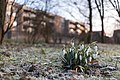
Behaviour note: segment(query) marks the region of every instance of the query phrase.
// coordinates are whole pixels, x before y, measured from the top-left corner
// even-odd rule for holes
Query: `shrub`
[[[78,72],[78,70],[84,72],[89,68],[88,65],[93,64],[98,61],[95,59],[97,59],[98,51],[98,46],[94,43],[93,43],[86,45],[83,43],[78,44],[80,45],[74,45],[73,41],[71,44],[72,45],[66,46],[65,45],[63,49],[62,50],[62,55],[60,57],[62,61],[63,67],[64,68],[68,70],[69,69],[77,70]]]

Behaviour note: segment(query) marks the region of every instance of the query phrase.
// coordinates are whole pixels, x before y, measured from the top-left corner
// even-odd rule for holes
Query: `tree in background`
[[[117,18],[113,16],[111,17],[115,18],[115,19],[120,25],[120,0],[109,0],[109,1],[114,9],[112,10],[115,10],[117,13],[118,18]],[[113,35],[114,39],[114,43],[119,44],[120,44],[120,41],[119,30],[115,30]],[[119,24],[118,27],[120,27]]]
[[[109,0],[109,1],[117,13],[118,15],[119,18],[120,16],[120,1],[118,0]],[[120,24],[120,20],[115,18],[117,22],[119,22]]]
[[[52,18],[50,15],[50,10],[56,6],[56,4],[52,5],[50,5],[52,1],[53,0],[46,0],[45,3],[45,8],[43,16],[44,16],[43,19],[43,21],[45,24],[41,30],[42,34],[42,35],[44,38],[46,43],[49,43],[49,38],[52,33],[52,29],[53,25],[50,25],[50,21]]]
[[[66,3],[66,5],[72,7],[72,9],[70,9],[67,7],[66,9],[62,9],[69,13],[72,17],[78,21],[76,22],[80,22],[80,19],[83,20],[83,18],[87,20],[88,20],[87,23],[87,25],[88,23],[90,27],[90,31],[88,33],[87,39],[87,43],[90,43],[92,39],[92,8],[93,10],[92,4],[92,0],[83,0],[85,1],[81,0],[69,0],[63,3]],[[79,15],[79,19],[77,19],[75,18],[78,18]],[[75,15],[78,14],[77,16]],[[77,14],[74,14],[75,13]]]
[[[118,14],[119,18],[120,16],[120,1],[118,0],[109,0],[109,1],[112,5]]]
[[[89,20],[89,23],[88,23],[90,27],[90,29],[88,33],[88,36],[87,36],[87,43],[91,43],[92,42],[92,27],[93,25],[92,25],[92,0],[87,0],[87,7],[85,7],[85,5],[86,3],[84,3],[84,6],[81,7],[80,6],[79,7],[77,6],[77,2],[74,2],[74,3],[77,6],[77,8],[79,11],[80,14],[82,14],[83,16]],[[83,8],[84,7],[85,12],[81,12],[84,11],[81,8]],[[85,15],[87,12],[86,10],[88,10],[88,14],[87,15]],[[79,4],[80,5],[80,4]],[[88,9],[87,8],[88,8]]]
[[[8,0],[0,0],[0,19],[1,17],[0,22],[0,44],[2,44],[5,34],[13,27],[13,24],[16,19],[18,16],[17,15],[22,8],[25,4],[25,3],[28,1],[24,0],[24,4],[23,4],[17,8],[15,10],[15,0],[12,1]],[[9,15],[8,17],[6,12],[8,11],[6,11],[8,6],[9,6],[10,3],[10,9],[8,13]]]
[[[92,38],[92,0],[86,0],[88,1],[89,11],[89,19],[90,31],[88,33],[88,43],[90,43]]]
[[[53,31],[52,30],[53,25],[54,27],[52,20],[53,22],[53,15],[51,14],[51,10],[52,10],[59,4],[53,0],[45,0],[37,1],[37,0],[32,2],[34,3],[30,6],[34,5],[36,6],[32,7],[36,9],[36,15],[35,13],[36,16],[32,22],[34,26],[33,30],[34,28],[34,31],[32,35],[31,35],[33,39],[32,39],[34,42],[38,40],[40,37],[41,35],[43,37],[45,42],[48,43],[49,43],[49,41]],[[40,5],[42,6],[39,6]]]
[[[51,20],[53,16],[50,16],[50,14],[45,12],[46,11],[36,10],[36,15],[35,13],[36,16],[33,20],[32,22],[34,26],[32,27],[34,31],[32,32],[34,33],[30,33],[31,38],[29,37],[32,43],[38,42],[39,41],[42,36],[47,44],[49,41],[49,39],[52,34],[52,27],[54,26],[51,22],[50,24],[50,20]]]
[[[5,18],[6,12],[7,0],[0,0],[0,44],[1,46],[4,36],[4,30]]]
[[[95,0],[95,3],[97,7],[101,21],[102,30],[101,33],[101,42],[104,43],[104,1],[102,0]]]

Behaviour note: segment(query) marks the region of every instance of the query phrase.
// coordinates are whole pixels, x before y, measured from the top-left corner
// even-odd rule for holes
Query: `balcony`
[[[26,21],[22,24],[25,26],[32,26],[34,25],[30,22],[32,21]]]
[[[23,17],[27,17],[34,18],[36,17],[36,15],[31,13],[25,13],[24,12]]]

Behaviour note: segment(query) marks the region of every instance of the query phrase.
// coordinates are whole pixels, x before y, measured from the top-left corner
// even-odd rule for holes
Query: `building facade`
[[[66,19],[60,16],[49,13],[47,13],[44,11],[38,10],[25,6],[24,6],[20,9],[18,13],[15,13],[18,8],[22,6],[16,3],[14,5],[14,9],[13,7],[14,12],[12,13],[12,17],[10,17],[11,13],[11,1],[8,5],[6,15],[8,19],[7,18],[6,22],[8,21],[9,23],[9,18],[12,21],[14,21],[14,26],[13,24],[14,29],[13,27],[10,32],[9,31],[7,37],[10,38],[17,40],[23,40],[30,41],[28,40],[38,41],[42,40],[44,41],[49,40],[49,42],[60,43],[66,43],[70,42],[73,38],[77,41],[75,42],[80,42],[82,41],[87,42],[87,38],[88,34],[87,34],[89,30],[89,26],[86,24],[82,22],[75,22],[70,20],[66,20]],[[116,29],[112,38],[106,37],[105,38],[105,42],[114,43],[120,44],[120,38],[118,29]],[[92,41],[95,41],[100,42],[101,40],[101,33],[99,32],[93,32],[92,35]],[[14,20],[14,19],[16,16],[17,18]],[[6,26],[8,25],[7,23]],[[15,25],[16,24],[18,25]]]
[[[30,40],[34,37],[39,40],[44,40],[44,38],[48,38],[50,42],[61,43],[65,43],[70,40],[76,35],[78,36],[82,33],[87,31],[87,30],[84,25],[85,24],[80,23],[72,22],[74,21],[67,20],[64,18],[60,16],[49,13],[43,12],[45,11],[36,10],[32,8],[25,6],[23,6],[19,11],[18,13],[13,13],[13,21],[15,17],[17,17],[14,22],[16,22],[17,25],[15,26],[13,25],[14,29],[13,27],[10,32],[8,32],[9,37],[7,38],[11,38],[17,40],[27,40],[31,39]],[[22,5],[20,5],[16,3],[14,5],[14,9],[15,11]],[[7,10],[7,14],[10,18],[11,5],[10,3],[9,6],[10,9]]]

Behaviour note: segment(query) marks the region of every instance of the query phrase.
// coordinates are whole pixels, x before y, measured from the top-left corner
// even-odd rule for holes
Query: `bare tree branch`
[[[112,4],[113,8],[117,11],[119,18],[120,16],[120,5],[119,0],[113,0],[115,1],[110,0],[108,1]]]
[[[95,0],[95,3],[97,7],[100,17],[101,21],[101,25],[102,29],[101,34],[101,42],[104,43],[104,20],[103,22],[104,18],[104,4],[103,0]]]
[[[100,6],[101,6],[100,0],[98,0],[98,3],[97,0],[95,0],[95,3],[100,14],[101,17],[101,10]]]
[[[11,11],[10,15],[9,19],[10,17],[7,28],[6,29],[4,32],[5,35],[13,26],[14,21],[15,21],[18,16],[17,15],[19,12],[23,7],[26,3],[24,1],[24,4],[20,6],[19,7],[15,13],[14,12],[13,9],[15,6],[15,0],[14,0],[11,5],[11,10],[9,11]],[[16,14],[13,20],[13,17],[12,19],[13,14],[14,13],[15,14]]]

